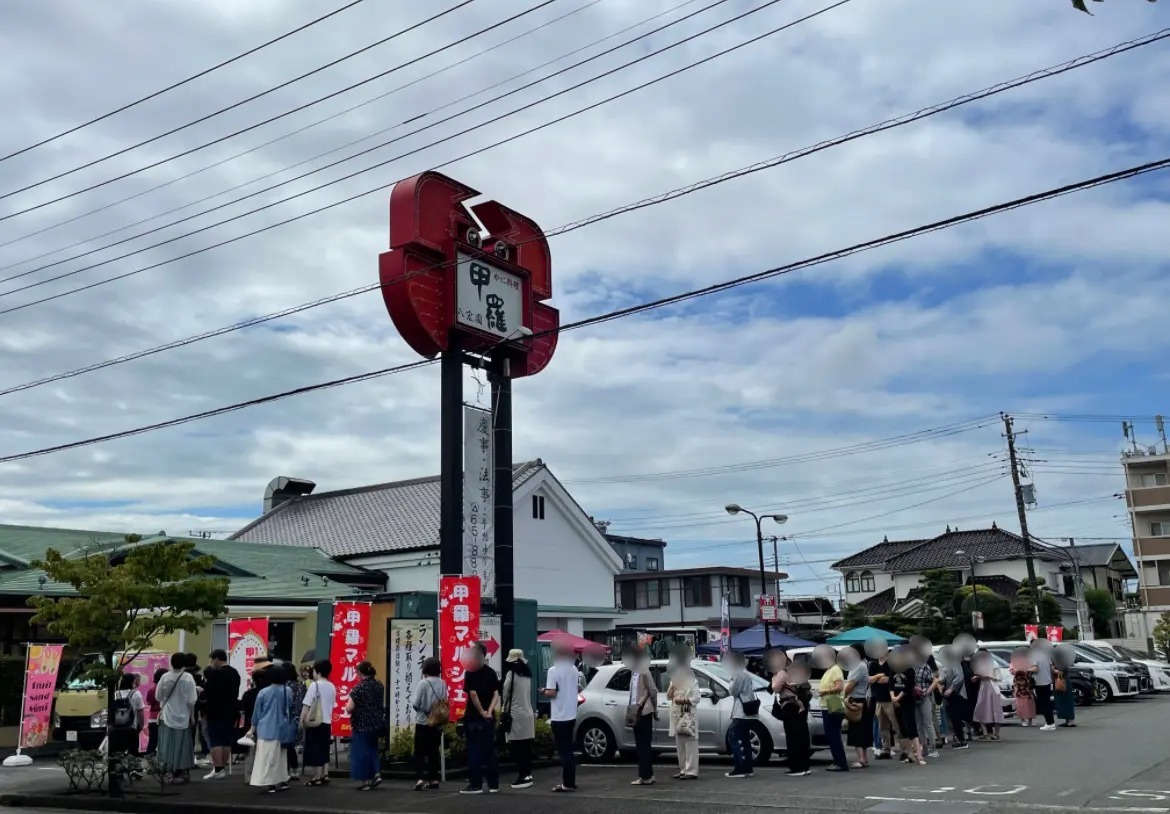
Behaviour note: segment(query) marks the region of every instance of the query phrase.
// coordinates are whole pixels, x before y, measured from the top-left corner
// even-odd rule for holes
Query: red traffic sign
[[[779,614],[778,601],[776,596],[764,594],[759,597],[760,619],[765,622],[774,622],[779,620]]]

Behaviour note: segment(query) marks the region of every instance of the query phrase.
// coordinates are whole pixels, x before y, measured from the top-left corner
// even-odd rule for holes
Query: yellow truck
[[[81,748],[96,749],[106,735],[108,713],[106,691],[85,674],[90,665],[103,659],[101,654],[86,654],[79,657],[62,662],[55,693],[52,719],[52,740]],[[143,673],[144,681],[149,683],[153,676],[135,666],[149,664],[153,659],[160,663],[169,657],[164,653],[146,652],[133,661],[135,665],[127,668],[127,672]],[[115,658],[122,657],[120,652]]]

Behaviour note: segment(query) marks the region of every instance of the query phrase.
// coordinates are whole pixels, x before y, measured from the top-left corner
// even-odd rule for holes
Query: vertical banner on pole
[[[494,483],[491,412],[465,405],[464,411],[463,566],[462,573],[479,577],[482,598],[493,598],[495,594],[495,564],[493,539]]]
[[[1030,642],[1038,638],[1039,634],[1039,626],[1032,624],[1024,624],[1024,632],[1025,640]]]
[[[433,655],[434,624],[430,619],[393,619],[390,623],[391,654],[390,675],[390,728],[410,728],[412,724],[412,711],[410,703],[416,685],[422,678],[422,662]]]
[[[730,648],[731,631],[730,628],[730,613],[729,596],[725,593],[721,599],[721,634],[720,653],[726,655]]]
[[[268,655],[269,626],[267,618],[249,619],[228,619],[229,664],[241,675],[240,694],[241,699],[246,690],[257,658]]]
[[[63,645],[28,644],[28,648],[19,746],[24,749],[44,746],[48,742],[51,730],[51,713],[55,688],[63,649]]]
[[[439,645],[443,679],[448,689],[451,720],[457,720],[462,717],[467,701],[463,683],[464,669],[461,660],[463,653],[476,642],[480,628],[481,602],[480,581],[477,575],[463,576],[441,576],[439,587]]]
[[[356,670],[359,663],[367,659],[371,611],[372,605],[367,602],[337,602],[334,607],[330,652],[330,660],[334,668],[333,679],[337,692],[337,699],[331,723],[331,731],[334,737],[349,737],[353,732],[349,713],[346,708],[352,688],[361,680]]]
[[[1060,643],[1063,639],[1063,628],[1060,626],[1048,626],[1046,629],[1046,636],[1049,641],[1055,643]]]

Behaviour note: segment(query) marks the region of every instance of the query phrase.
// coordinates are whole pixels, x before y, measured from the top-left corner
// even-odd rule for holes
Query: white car
[[[1165,692],[1170,691],[1170,663],[1154,659],[1149,659],[1148,655],[1121,645],[1117,645],[1103,640],[1084,640],[1083,643],[1092,647],[1096,650],[1103,651],[1111,655],[1119,662],[1132,662],[1144,665],[1148,668],[1153,690],[1159,692]]]
[[[585,762],[608,762],[619,752],[632,752],[635,748],[632,730],[625,726],[625,716],[630,694],[630,671],[620,664],[610,664],[600,668],[579,695],[576,731],[577,746]],[[719,663],[694,659],[692,664],[700,689],[701,699],[697,709],[699,748],[702,753],[728,754],[730,750],[729,733],[733,702],[727,691],[731,678],[730,673]],[[761,700],[760,714],[750,722],[752,747],[756,763],[765,764],[773,753],[784,751],[786,744],[782,723],[770,714],[772,695],[767,681],[753,676],[757,697]],[[673,751],[676,743],[669,735],[669,704],[664,693],[670,681],[666,675],[667,660],[653,660],[650,667],[659,688],[659,713],[653,736],[653,750],[658,751]],[[814,747],[825,744],[820,712],[809,711],[810,734]]]
[[[1065,642],[1072,645],[1076,653],[1076,664],[1090,670],[1093,675],[1093,699],[1095,703],[1101,703],[1118,698],[1136,698],[1140,692],[1140,683],[1137,669],[1122,662],[1111,661],[1083,647],[1079,647],[1079,642]],[[979,646],[994,653],[1006,661],[1010,659],[1012,651],[1018,648],[1029,646],[1027,641],[1009,641],[980,642]]]

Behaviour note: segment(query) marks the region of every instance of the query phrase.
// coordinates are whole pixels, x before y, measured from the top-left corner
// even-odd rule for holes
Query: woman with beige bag
[[[694,672],[686,662],[681,662],[674,671],[667,692],[667,697],[671,704],[670,709],[669,735],[675,738],[679,772],[673,778],[681,780],[697,780],[699,759],[697,719],[695,709],[700,700],[700,693]]]

